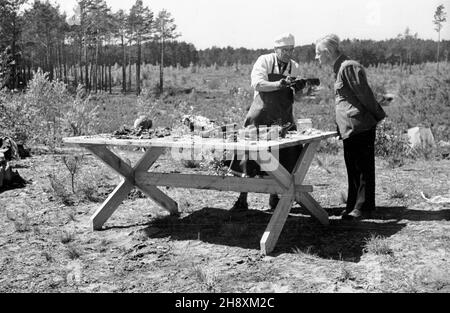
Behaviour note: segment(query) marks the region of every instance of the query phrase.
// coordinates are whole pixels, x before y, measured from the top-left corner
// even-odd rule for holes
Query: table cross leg
[[[266,255],[272,252],[274,248],[288,216],[294,200],[295,198],[295,188],[294,181],[291,174],[283,167],[272,153],[272,159],[268,162],[264,162],[258,157],[258,162],[261,167],[261,169],[265,171],[279,183],[285,191],[280,197],[280,200],[268,225],[261,239],[260,244],[261,253]]]
[[[302,185],[317,149],[319,142],[313,142],[304,146],[292,173],[289,173],[272,154],[272,159],[268,162],[258,157],[258,162],[261,167],[261,169],[265,171],[278,182],[286,192],[280,196],[280,200],[268,225],[260,241],[260,246],[262,254],[268,254],[272,252],[280,235],[291,209],[294,199],[310,211],[312,215],[319,219],[322,224],[328,225],[328,214],[313,198],[308,192],[298,192],[295,187]]]
[[[152,186],[144,186],[135,181],[135,172],[146,172],[156,161],[165,150],[162,148],[152,148],[148,150],[133,168],[111,151],[104,146],[88,145],[83,146],[116,172],[123,177],[121,182],[105,201],[99,209],[94,214],[91,218],[92,225],[94,230],[100,230],[104,224],[112,215],[134,187],[139,188],[148,196],[166,209],[172,214],[176,214],[178,211],[177,203],[157,188]]]
[[[305,145],[295,167],[294,172],[295,185],[302,185],[308,171],[312,163],[315,154],[320,142],[314,142]],[[302,192],[298,192],[295,197],[297,202],[310,211],[310,213],[320,221],[324,225],[329,225],[329,219],[328,214],[312,196],[308,193]]]

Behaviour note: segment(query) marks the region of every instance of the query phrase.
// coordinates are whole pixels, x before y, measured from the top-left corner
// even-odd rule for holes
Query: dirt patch
[[[164,188],[167,193],[177,201],[182,212],[180,218],[171,217],[150,200],[135,192],[123,203],[101,231],[91,232],[90,218],[100,204],[75,195],[70,206],[63,204],[52,189],[48,174],[58,175],[64,185],[69,174],[64,167],[60,156],[43,154],[13,163],[24,178],[33,182],[24,188],[4,191],[0,195],[0,292],[450,292],[450,206],[446,204],[429,204],[421,196],[421,191],[428,196],[446,195],[450,190],[450,161],[418,161],[398,169],[388,169],[382,160],[377,160],[377,211],[373,218],[356,223],[342,221],[337,215],[345,206],[342,195],[346,190],[346,174],[342,156],[320,155],[322,167],[314,162],[307,177],[307,182],[315,185],[314,196],[330,214],[330,226],[325,228],[296,203],[293,208],[274,251],[270,256],[262,256],[259,251],[259,241],[272,214],[268,209],[268,195],[249,194],[250,212],[233,213],[229,211],[237,197],[238,193]],[[91,155],[85,155],[75,189],[80,191],[84,181],[94,184],[98,201],[103,201],[119,181],[118,177]],[[186,169],[166,156],[156,164],[157,171],[202,172],[198,169]],[[133,163],[140,157],[140,151],[115,151],[126,156]]]

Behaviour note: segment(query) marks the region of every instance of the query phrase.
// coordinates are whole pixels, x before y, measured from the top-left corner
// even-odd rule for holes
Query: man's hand
[[[278,88],[281,89],[290,87],[290,82],[285,78],[284,78],[280,80],[279,83]]]
[[[280,89],[285,88],[292,88],[294,83],[295,83],[295,77],[288,76],[285,78],[280,80],[279,83],[279,87]]]

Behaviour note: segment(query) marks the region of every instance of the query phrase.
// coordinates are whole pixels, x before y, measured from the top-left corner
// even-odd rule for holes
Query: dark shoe
[[[355,221],[363,219],[371,218],[372,214],[372,211],[363,211],[356,209],[352,211],[347,215],[343,215],[342,218],[342,219],[349,220],[355,220]]]
[[[244,212],[248,210],[248,204],[246,200],[238,199],[230,210],[232,212]]]
[[[269,198],[269,205],[271,210],[275,210],[279,202],[279,198],[278,195],[274,194],[271,194]]]
[[[345,209],[339,214],[343,220],[344,219],[348,217],[348,216],[352,211],[352,209],[349,209],[347,208]]]

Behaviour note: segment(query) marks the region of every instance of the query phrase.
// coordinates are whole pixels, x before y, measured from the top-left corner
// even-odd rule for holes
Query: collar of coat
[[[337,75],[343,62],[350,59],[346,56],[347,55],[341,54],[336,60],[333,67],[335,75]]]

